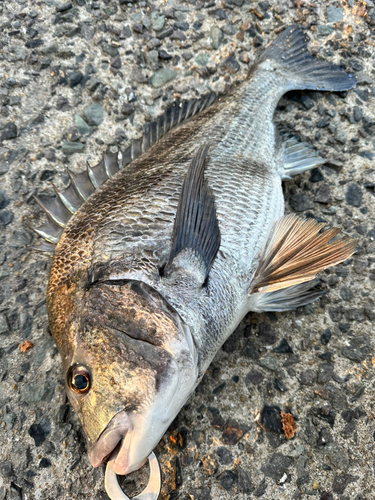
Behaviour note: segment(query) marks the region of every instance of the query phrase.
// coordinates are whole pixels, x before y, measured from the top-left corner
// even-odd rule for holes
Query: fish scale
[[[126,475],[142,465],[201,379],[219,348],[249,311],[283,311],[297,308],[320,298],[324,292],[317,288],[317,272],[347,259],[355,250],[356,242],[323,225],[312,219],[284,216],[282,180],[322,164],[324,160],[312,148],[274,125],[273,116],[278,100],[289,89],[347,90],[355,86],[356,81],[339,67],[313,57],[308,53],[305,37],[298,27],[292,26],[285,29],[264,52],[245,80],[226,96],[218,98],[211,94],[199,100],[176,104],[154,122],[145,126],[143,135],[117,156],[107,152],[99,164],[71,177],[71,185],[54,200],[38,200],[51,220],[36,231],[51,242],[56,243],[47,295],[47,305],[52,334],[63,359],[68,397],[78,414],[87,437],[90,462],[97,468],[110,455],[111,471]],[[50,253],[53,245],[43,246]]]

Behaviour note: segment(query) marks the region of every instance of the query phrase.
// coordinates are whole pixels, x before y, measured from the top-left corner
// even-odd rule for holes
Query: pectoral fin
[[[335,228],[320,232],[325,224],[318,223],[313,219],[302,219],[289,214],[278,221],[266,246],[265,254],[258,267],[251,286],[250,294],[273,292],[295,286],[313,280],[318,272],[328,267],[339,263],[349,258],[355,250],[357,241],[345,236],[337,237],[340,230]],[[302,288],[301,292],[305,293],[307,288]],[[293,293],[299,289],[293,288]]]
[[[167,276],[175,272],[185,271],[203,284],[209,273],[212,265],[220,246],[220,232],[216,212],[214,196],[204,176],[204,168],[209,147],[208,145],[203,145],[198,150],[192,161],[183,184],[175,219],[170,255],[163,274]]]

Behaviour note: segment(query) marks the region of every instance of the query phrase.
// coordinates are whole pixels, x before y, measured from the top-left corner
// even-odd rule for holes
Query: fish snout
[[[98,439],[89,453],[89,461],[93,467],[99,467],[107,458],[111,457],[111,460],[114,460],[113,468],[117,474],[124,474],[128,473],[127,469],[129,445],[133,426],[126,412],[125,411],[121,411],[114,416],[100,435]]]

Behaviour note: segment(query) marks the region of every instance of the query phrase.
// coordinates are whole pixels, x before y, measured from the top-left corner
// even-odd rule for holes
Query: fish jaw
[[[126,438],[128,438],[133,429],[130,419],[125,411],[121,411],[114,416],[100,436],[99,438],[89,453],[89,461],[94,468],[99,467],[106,457],[112,454],[119,444],[121,448],[118,450],[116,460],[120,458],[123,464],[126,460],[127,456],[125,444]]]

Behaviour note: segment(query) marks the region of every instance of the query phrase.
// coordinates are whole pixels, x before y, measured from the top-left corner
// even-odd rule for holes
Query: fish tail
[[[312,56],[308,51],[305,35],[297,25],[291,25],[284,30],[266,49],[261,56],[258,63],[269,61],[275,62],[278,70],[282,70],[289,80],[290,90],[295,89],[304,89],[334,91],[342,91],[354,88],[357,82],[355,76],[347,73],[339,66]]]

